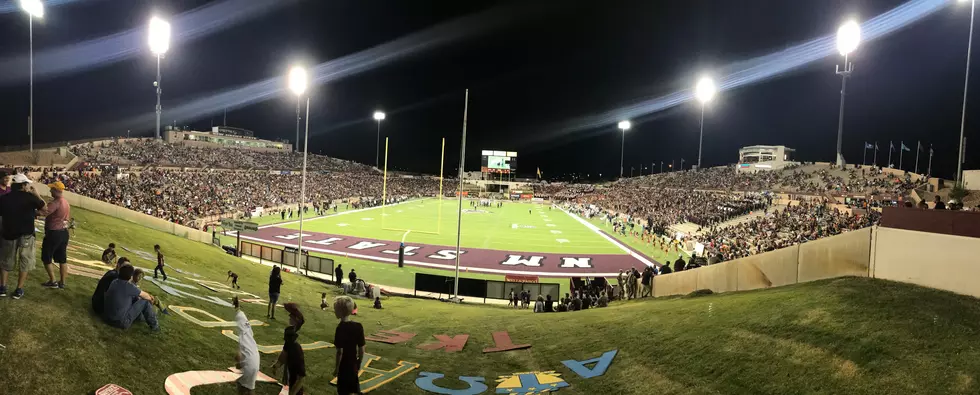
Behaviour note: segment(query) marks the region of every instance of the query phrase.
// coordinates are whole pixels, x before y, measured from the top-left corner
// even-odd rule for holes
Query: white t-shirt
[[[243,357],[241,364],[243,375],[239,381],[244,386],[250,389],[254,389],[255,378],[258,371],[260,362],[257,347],[249,321],[242,311],[238,311],[235,318],[236,324],[236,328],[239,339],[239,351]]]

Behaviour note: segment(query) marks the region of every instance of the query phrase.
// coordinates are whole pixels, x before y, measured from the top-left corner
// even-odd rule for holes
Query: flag
[[[540,169],[541,168],[537,168],[537,176],[539,179],[542,177],[542,173]]]
[[[894,151],[894,147],[893,142],[890,141],[889,144],[890,151]]]
[[[866,142],[865,143],[865,149],[869,149],[876,148],[870,144]]]
[[[904,142],[901,142],[901,150],[906,151],[912,151],[908,147],[904,145]]]

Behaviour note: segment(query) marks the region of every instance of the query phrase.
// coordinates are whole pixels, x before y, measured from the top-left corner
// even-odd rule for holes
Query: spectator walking
[[[364,355],[365,345],[364,329],[360,323],[352,321],[351,316],[355,308],[354,302],[349,296],[339,296],[334,303],[334,314],[340,321],[335,332],[334,343],[337,349],[333,376],[337,378],[337,390],[339,395],[356,394],[361,394],[358,375]]]
[[[283,281],[281,277],[281,270],[279,266],[274,266],[270,274],[268,291],[270,300],[267,311],[267,318],[275,320],[275,308],[280,295],[281,285]]]
[[[240,287],[238,284],[239,275],[229,270],[227,273],[228,277],[231,281],[231,287],[234,289],[240,289]]]
[[[164,270],[165,264],[165,259],[163,254],[159,245],[155,245],[154,249],[157,255],[157,264],[154,270],[154,279],[158,279],[158,273],[163,275],[163,281],[167,281],[167,275]]]
[[[43,211],[45,215],[45,233],[42,243],[42,262],[49,277],[49,281],[41,285],[50,288],[64,289],[68,270],[67,263],[67,248],[69,241],[69,232],[67,228],[67,224],[70,218],[70,205],[63,195],[65,188],[63,182],[57,181],[48,185],[52,198]],[[55,282],[53,267],[54,262],[59,265],[59,281]]]
[[[17,284],[12,296],[15,300],[24,297],[23,287],[29,271],[33,269],[35,262],[35,231],[34,220],[38,211],[44,208],[45,204],[35,189],[30,185],[30,181],[24,174],[16,174],[11,179],[11,191],[0,197],[0,214],[3,224],[0,240],[0,297],[7,296],[7,288],[9,273],[17,266],[19,270]]]
[[[643,287],[641,297],[647,297],[652,295],[652,281],[653,273],[651,268],[647,267],[642,274],[641,283]]]
[[[354,269],[351,269],[348,276],[350,282],[352,286],[357,283],[357,274],[356,274]]]
[[[342,265],[338,264],[334,272],[334,279],[339,287],[342,287],[343,274]]]

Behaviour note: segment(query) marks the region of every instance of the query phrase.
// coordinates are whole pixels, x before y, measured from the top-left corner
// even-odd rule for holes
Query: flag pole
[[[914,173],[918,175],[919,152],[920,154],[921,148],[921,141],[917,141],[916,160],[915,158]]]
[[[892,165],[891,159],[892,155],[893,147],[893,141],[890,141],[889,144],[889,149],[888,160],[886,164],[887,167],[891,167]]]
[[[459,302],[458,286],[459,278],[460,252],[461,230],[461,215],[463,203],[463,188],[464,165],[465,155],[466,133],[468,106],[468,88],[465,92],[463,121],[459,170],[458,175],[459,179],[458,194],[457,240],[456,247],[455,264],[454,295],[454,301]]]
[[[934,151],[933,150],[932,146],[930,144],[929,158],[927,172],[927,178],[931,176],[931,165]]]
[[[877,141],[875,141],[873,159],[874,164],[872,165],[877,166],[877,154],[878,150]]]
[[[902,169],[903,159],[905,149],[904,142],[905,141],[900,141],[900,164],[899,169]]]
[[[867,145],[868,145],[866,141],[865,140],[863,147],[863,156],[862,165],[866,165],[866,159]]]

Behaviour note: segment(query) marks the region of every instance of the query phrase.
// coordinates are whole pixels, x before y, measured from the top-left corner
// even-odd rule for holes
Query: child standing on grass
[[[365,339],[363,326],[359,323],[351,320],[351,316],[356,308],[353,300],[345,295],[336,298],[333,306],[335,315],[340,321],[335,332],[334,343],[337,349],[334,374],[337,379],[337,390],[339,395],[361,394],[358,375],[365,351]]]
[[[274,319],[275,307],[279,298],[281,285],[283,281],[282,280],[279,266],[274,266],[270,274],[269,285],[269,294],[270,302],[267,310],[267,318]]]
[[[239,276],[235,273],[229,270],[227,273],[228,273],[228,279],[230,279],[232,288],[239,289],[241,288],[238,284],[238,280]]]
[[[165,281],[167,280],[167,276],[164,270],[165,265],[165,261],[164,256],[159,245],[155,245],[154,249],[157,255],[157,264],[154,270],[154,279],[158,278],[158,272],[163,275],[163,280]]]

